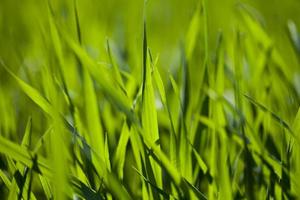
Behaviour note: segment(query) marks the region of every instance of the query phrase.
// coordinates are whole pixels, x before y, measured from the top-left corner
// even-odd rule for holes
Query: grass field
[[[300,27],[300,2],[295,0],[288,1],[270,0],[263,1],[169,0],[127,0],[26,0],[22,1],[0,0],[0,199],[59,199],[86,199],[90,200],[113,199],[271,199],[300,199]]]

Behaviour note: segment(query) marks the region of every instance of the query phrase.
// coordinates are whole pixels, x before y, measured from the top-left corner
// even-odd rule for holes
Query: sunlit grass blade
[[[157,67],[156,66],[158,60],[158,56],[157,58],[153,63],[152,59],[151,61],[153,65],[153,74],[155,81],[157,87],[164,107],[167,111],[169,119],[170,125],[170,134],[169,138],[170,148],[170,159],[173,165],[178,166],[177,159],[178,161],[177,152],[177,146],[176,131],[174,125],[170,108],[167,101],[165,88],[160,74]]]
[[[22,141],[21,145],[28,148],[30,147],[31,140],[32,130],[32,119],[33,118],[29,117],[26,127],[24,135]]]
[[[129,140],[130,134],[129,128],[128,127],[126,121],[125,121],[123,125],[123,126],[119,140],[119,142],[113,158],[113,166],[117,169],[118,177],[122,179],[123,178],[124,170],[124,162],[125,164],[127,145]]]
[[[113,68],[114,74],[114,76],[116,80],[120,86],[123,91],[126,92],[126,91],[123,80],[121,75],[120,70],[117,65],[117,64],[113,58],[113,57],[109,41],[107,38],[107,46],[108,56],[111,64]]]
[[[91,143],[91,147],[93,148],[98,155],[104,155],[105,150],[104,145],[104,135],[100,117],[98,103],[93,81],[90,76],[89,72],[85,69],[84,70],[84,95],[86,116],[87,128],[90,135],[89,135]]]
[[[194,14],[190,23],[189,28],[187,32],[186,39],[186,48],[185,46],[187,53],[187,57],[188,61],[190,58],[191,60],[192,54],[197,43],[197,37],[199,33],[200,27],[202,24],[201,25],[200,15],[200,11],[201,7],[199,2],[198,4],[196,10],[194,13]],[[198,1],[200,2],[202,1]]]
[[[29,85],[24,81],[19,78],[7,67],[5,63],[3,63],[0,59],[2,65],[6,70],[13,78],[24,92],[27,95],[48,114],[53,117],[54,117],[57,115],[48,101],[44,98],[41,95],[38,91]]]
[[[148,49],[147,45],[146,24],[144,24],[143,48],[143,71],[142,96],[142,124],[144,137],[153,142],[155,142],[159,140],[158,124],[157,119],[157,113],[155,103],[155,97],[154,92],[152,72],[151,63],[149,59]],[[154,175],[156,182],[156,183],[160,188],[162,185],[162,179],[160,166],[158,165],[150,158],[150,162],[153,169]]]

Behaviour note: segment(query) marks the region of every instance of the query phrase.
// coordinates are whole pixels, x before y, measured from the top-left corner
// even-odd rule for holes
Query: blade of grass
[[[113,158],[113,167],[117,169],[118,177],[121,179],[123,179],[123,175],[124,165],[126,157],[126,152],[128,141],[129,141],[130,133],[126,120],[123,125],[123,126],[117,147],[116,151]]]
[[[144,135],[147,139],[153,142],[155,142],[160,139],[159,138],[158,126],[157,117],[157,113],[155,103],[155,98],[152,77],[152,73],[151,64],[149,60],[148,59],[149,57],[147,45],[146,24],[144,24],[143,48],[143,71],[142,96],[142,124]],[[150,162],[153,169],[154,174],[157,185],[160,187],[162,186],[162,179],[160,166],[158,165],[150,158]]]

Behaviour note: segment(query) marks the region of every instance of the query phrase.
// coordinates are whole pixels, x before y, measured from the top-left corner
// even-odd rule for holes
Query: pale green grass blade
[[[187,32],[186,39],[186,47],[185,47],[187,54],[187,59],[190,60],[192,56],[192,54],[197,43],[197,37],[199,33],[201,24],[200,13],[200,7],[201,9],[200,2],[197,6],[196,10],[194,14],[190,23],[189,28]]]
[[[144,77],[143,75],[142,96],[142,114],[141,118],[144,137],[153,142],[155,142],[159,140],[158,124],[157,119],[157,113],[155,103],[155,99],[153,83],[152,70],[148,52],[147,43],[146,26],[144,23],[143,49],[143,71]],[[156,164],[150,157],[151,166],[153,171],[157,186],[162,188],[162,179],[160,166]]]
[[[117,147],[116,151],[113,158],[113,167],[117,169],[118,177],[121,179],[123,179],[124,169],[124,165],[126,158],[126,153],[128,141],[129,141],[130,133],[129,129],[127,125],[126,120],[123,125],[123,126]]]
[[[165,89],[162,79],[157,67],[156,67],[158,60],[158,56],[154,62],[153,64],[152,62],[153,68],[153,74],[155,81],[156,84],[161,98],[161,100],[165,107],[167,105],[167,101]]]
[[[66,135],[63,123],[62,125],[59,119],[55,119],[57,120],[54,120],[54,126],[53,131],[50,135],[50,140],[51,152],[52,154],[50,155],[52,163],[51,164],[53,168],[53,176],[51,182],[53,186],[54,196],[54,198],[62,199],[66,199],[67,195],[66,194],[70,193],[70,186],[68,182],[68,179],[69,169],[66,164],[67,162],[68,164],[69,156],[65,145],[69,145],[68,144],[69,141],[65,141],[66,139],[62,138]],[[65,185],[62,189],[61,184]]]
[[[177,158],[178,160],[177,153],[177,148],[176,133],[172,116],[169,106],[167,102],[166,93],[164,85],[160,74],[157,67],[156,66],[158,60],[158,56],[157,58],[153,64],[154,71],[153,74],[155,81],[157,87],[161,98],[161,100],[164,106],[167,111],[170,123],[171,129],[170,134],[170,138],[169,143],[170,141],[170,159],[173,165],[177,166]]]
[[[122,90],[126,92],[125,86],[119,69],[117,65],[117,64],[113,58],[113,57],[109,41],[107,38],[107,49],[110,62],[113,68],[114,74],[114,76],[116,80],[120,86]]]
[[[56,117],[57,114],[54,111],[54,110],[50,104],[46,99],[42,97],[40,93],[35,89],[19,78],[3,63],[2,64],[6,70],[13,78],[18,84],[25,94],[34,101],[37,105],[41,107],[43,111],[44,111],[48,114],[53,117]]]
[[[180,134],[178,138],[179,142],[178,153],[180,159],[179,160],[179,167],[183,177],[187,179],[187,180],[191,182],[192,181],[191,164],[191,149],[190,145],[188,145],[189,140],[188,137],[186,123],[184,117],[185,116],[184,112],[184,106],[182,102],[181,97],[179,90],[179,88],[176,82],[172,76],[170,74],[170,81],[176,96],[179,102],[180,108],[180,113],[179,118],[180,122],[179,127],[180,127],[179,132]]]
[[[31,141],[32,127],[32,119],[30,116],[29,119],[28,119],[24,135],[22,141],[21,146],[22,146],[28,149],[30,146]]]
[[[100,117],[98,104],[97,97],[95,90],[94,85],[89,73],[85,68],[84,71],[84,81],[85,107],[87,123],[87,128],[90,135],[91,146],[95,151],[98,155],[104,155],[105,150],[104,145],[104,136],[103,129],[101,125],[101,121]]]
[[[49,1],[47,1],[48,4],[47,9],[48,19],[50,31],[50,35],[52,40],[52,43],[54,47],[54,51],[58,59],[59,65],[62,67],[64,67],[64,61],[63,56],[64,58],[62,47],[61,40],[59,36],[58,30],[56,26],[55,20],[53,16],[54,14],[52,11],[51,6],[51,2]]]

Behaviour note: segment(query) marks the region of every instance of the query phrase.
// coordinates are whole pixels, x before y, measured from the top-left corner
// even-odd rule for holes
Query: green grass
[[[227,3],[209,2],[205,0],[181,2],[177,1],[164,3],[153,0],[142,2],[131,0],[128,5],[124,2],[67,0],[32,2],[26,0],[21,7],[7,1],[0,2],[0,40],[2,44],[0,48],[0,199],[197,199],[298,199],[300,195],[300,84],[299,80],[300,66],[300,37],[295,19],[287,14],[292,4],[285,3],[282,9],[289,20],[284,19],[281,27],[268,24],[268,10],[259,9],[266,17],[247,3],[234,2],[230,10],[216,16],[213,8]],[[170,22],[160,9],[170,12],[176,23]],[[156,22],[157,17],[161,17],[161,23]]]

